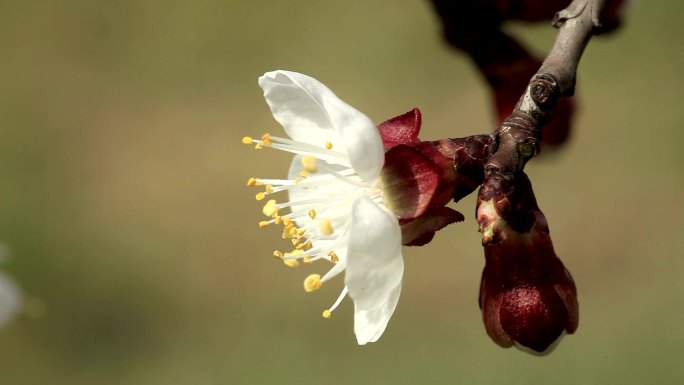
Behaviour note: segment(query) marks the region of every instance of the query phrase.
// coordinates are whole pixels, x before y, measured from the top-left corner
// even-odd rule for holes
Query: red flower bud
[[[515,177],[515,185],[511,189],[505,180],[498,180],[482,187],[478,199],[478,220],[483,237],[486,262],[482,277],[479,300],[487,333],[499,346],[510,347],[515,343],[541,353],[547,350],[565,331],[570,334],[577,329],[579,312],[575,285],[569,272],[554,252],[546,219],[538,207],[529,180],[525,174],[521,173]]]

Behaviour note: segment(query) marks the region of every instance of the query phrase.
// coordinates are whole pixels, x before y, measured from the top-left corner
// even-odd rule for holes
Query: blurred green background
[[[378,122],[420,106],[424,114],[423,140],[490,132],[494,122],[488,91],[467,58],[450,50],[441,39],[438,21],[427,1],[287,1],[62,1],[5,1],[0,4],[0,239],[9,249],[9,259],[1,266],[23,286],[32,307],[0,332],[0,384],[448,384],[673,384],[684,375],[684,282],[684,163],[681,96],[684,55],[681,47],[683,3],[633,2],[620,32],[592,40],[581,63],[578,84],[580,110],[571,143],[562,151],[532,161],[527,168],[551,227],[557,251],[576,279],[581,307],[580,329],[546,358],[498,347],[486,336],[476,300],[483,261],[472,196],[455,205],[468,219],[443,231],[425,248],[404,248],[406,271],[402,298],[387,331],[378,343],[357,347],[352,329],[352,303],[347,300],[329,321],[319,317],[343,287],[338,278],[316,293],[306,294],[300,284],[308,273],[326,271],[325,263],[291,269],[272,259],[271,250],[284,246],[276,230],[257,230],[261,209],[244,183],[248,177],[285,175],[289,156],[274,152],[257,152],[239,142],[242,136],[282,131],[270,114],[255,80],[266,70],[289,69],[313,75]],[[507,27],[540,54],[549,49],[556,32],[546,22],[535,26],[512,24]]]

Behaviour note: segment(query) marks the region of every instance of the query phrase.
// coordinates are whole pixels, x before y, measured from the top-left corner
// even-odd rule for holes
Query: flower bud
[[[488,335],[501,347],[509,347],[515,344],[543,353],[565,332],[571,334],[577,329],[579,312],[575,285],[569,272],[554,252],[546,220],[536,203],[529,179],[523,172],[515,176],[515,185],[511,189],[503,179],[486,185],[480,190],[477,212],[484,243],[486,263],[482,276],[479,301]]]

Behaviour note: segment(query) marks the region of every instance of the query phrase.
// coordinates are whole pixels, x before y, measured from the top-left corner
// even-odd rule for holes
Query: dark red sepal
[[[390,119],[380,124],[378,128],[385,149],[389,149],[400,144],[413,144],[419,142],[418,136],[421,126],[422,119],[420,110],[417,108],[416,108],[402,115]]]
[[[418,218],[408,220],[404,219],[400,220],[400,224],[402,232],[402,244],[406,246],[421,246],[431,241],[437,231],[452,223],[460,222],[464,220],[464,216],[459,212],[450,208],[441,206],[443,207],[432,207],[428,209]]]
[[[439,169],[431,160],[413,147],[406,145],[400,144],[387,151],[385,155],[385,164],[380,174],[380,181],[386,204],[397,217],[405,219],[415,218],[423,214],[429,206],[438,186],[440,179]]]

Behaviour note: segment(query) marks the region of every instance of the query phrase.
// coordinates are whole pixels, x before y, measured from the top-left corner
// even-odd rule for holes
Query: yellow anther
[[[269,200],[264,206],[262,210],[263,214],[269,217],[272,217],[276,215],[280,209],[277,205],[275,200]]]
[[[312,292],[317,290],[320,289],[320,288],[322,284],[320,275],[316,274],[312,274],[305,278],[303,285],[306,292]]]
[[[260,221],[259,224],[259,228],[264,228],[268,226],[269,225],[269,221]]]
[[[330,257],[330,261],[333,263],[335,263],[339,262],[339,258],[335,252],[333,251],[332,251],[327,255]]]
[[[329,219],[324,219],[321,224],[321,230],[325,235],[329,235],[333,234],[334,231],[331,223]]]
[[[292,238],[297,238],[297,232],[298,228],[296,226],[292,226],[289,231],[289,236]]]
[[[258,201],[260,201],[264,199],[265,199],[265,193],[261,192],[260,192],[255,195],[255,199]]]
[[[305,178],[309,175],[308,174],[306,171],[302,170],[301,172],[300,170],[299,176],[303,178]]]
[[[299,250],[305,251],[310,249],[313,247],[311,241],[303,242],[300,241],[302,240],[298,240],[298,244],[296,245],[296,249]]]
[[[283,259],[283,263],[289,267],[293,267],[291,268],[297,267],[300,265],[299,261],[295,259]]]
[[[263,148],[263,146],[262,145],[257,143],[254,147],[254,149],[259,150]]]
[[[299,250],[294,250],[290,252],[286,252],[284,255],[285,258],[293,257],[299,255],[303,253],[303,251]]]
[[[305,231],[307,230],[299,228],[301,229],[297,229],[296,232],[297,236],[301,237],[302,236],[307,232]]]
[[[298,184],[302,182],[302,179],[298,177],[295,179],[295,184]]]
[[[299,238],[294,238],[291,240],[292,246],[296,248],[301,242]]]
[[[312,209],[310,210],[309,210],[308,214],[311,219],[315,219],[316,215],[316,211]]]
[[[266,185],[265,188],[266,192],[270,194],[271,193],[273,193],[273,186],[271,185]]]
[[[282,223],[282,220],[280,216],[276,214],[274,217],[274,222],[277,226],[278,225]]]
[[[327,309],[322,312],[322,317],[326,319],[329,319],[331,317],[332,313],[330,310]]]
[[[287,266],[292,267],[296,267],[300,265],[298,259],[291,257],[295,257],[303,253],[303,251],[299,250],[293,250],[292,252],[288,252],[284,253],[283,257],[283,261]]]
[[[286,239],[290,237],[290,231],[293,226],[293,225],[289,224],[291,225],[285,225],[282,235],[282,239]]]
[[[242,143],[245,144],[252,144],[253,142],[253,138],[249,137],[250,136],[246,136],[242,138]]]
[[[285,226],[290,226],[292,223],[291,219],[288,217],[284,217],[283,216],[282,221]]]
[[[273,253],[273,256],[277,259],[283,259],[284,255],[281,251],[277,250],[276,249]]]
[[[251,187],[256,185],[256,179],[252,177],[253,178],[249,178],[246,184],[247,186]]]
[[[313,263],[312,258],[313,257],[306,255],[308,256],[306,256],[302,258],[302,262],[306,263],[308,264]]]
[[[262,145],[265,147],[272,145],[271,136],[271,135],[267,133],[263,135],[262,135],[261,139],[262,141]]]
[[[333,148],[333,144],[329,141],[325,143],[325,148],[329,150]]]
[[[301,159],[301,163],[304,170],[310,173],[314,173],[318,171],[317,167],[317,163],[318,159],[313,156],[303,156]]]

